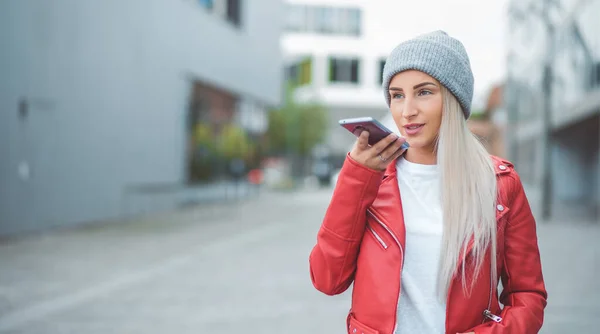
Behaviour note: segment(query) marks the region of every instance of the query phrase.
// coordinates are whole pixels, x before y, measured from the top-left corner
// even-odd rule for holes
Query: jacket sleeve
[[[504,269],[501,274],[503,289],[499,301],[505,306],[501,314],[502,319],[499,323],[493,322],[488,322],[472,329],[476,333],[494,334],[507,333],[516,333],[531,334],[538,333],[543,324],[544,310],[547,303],[547,296],[542,273],[536,230],[536,223],[532,213],[521,182],[519,177],[515,172],[512,176],[511,196],[513,198],[505,231]]]
[[[335,295],[344,292],[353,281],[359,249],[366,225],[366,209],[374,202],[384,173],[370,169],[356,162],[348,155],[340,172],[334,192],[318,234],[316,244],[312,250],[309,259],[311,279],[316,289],[328,295]]]

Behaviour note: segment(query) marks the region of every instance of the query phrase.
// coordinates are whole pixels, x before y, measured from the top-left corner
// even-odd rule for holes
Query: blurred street
[[[332,298],[321,294],[311,286],[308,268],[308,257],[330,196],[330,190],[304,190],[299,192],[267,193],[232,207],[224,204],[209,204],[170,214],[165,214],[127,222],[97,224],[0,242],[0,333],[28,334],[33,333],[129,333],[292,333],[342,333],[350,300],[350,292]],[[600,266],[600,225],[565,222],[539,226],[540,244],[549,300],[543,333],[592,333],[598,328],[593,322],[600,311],[598,273]]]

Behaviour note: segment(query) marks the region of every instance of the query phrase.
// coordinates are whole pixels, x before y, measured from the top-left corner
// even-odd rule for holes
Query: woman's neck
[[[403,157],[410,162],[418,164],[429,165],[435,165],[437,162],[437,156],[435,152],[436,151],[418,149],[416,148],[408,148]]]

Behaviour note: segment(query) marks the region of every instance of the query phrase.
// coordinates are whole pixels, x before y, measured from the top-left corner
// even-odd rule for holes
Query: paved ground
[[[335,298],[321,295],[310,284],[307,259],[328,200],[329,191],[312,191],[286,194],[267,194],[234,207],[214,205],[118,224],[94,226],[29,237],[0,244],[0,333],[87,333],[224,333],[343,333],[346,313],[349,306],[349,292]],[[600,311],[600,293],[598,279],[600,247],[598,226],[566,224],[541,225],[539,232],[543,263],[550,297],[544,333],[595,333],[597,326],[593,322]]]

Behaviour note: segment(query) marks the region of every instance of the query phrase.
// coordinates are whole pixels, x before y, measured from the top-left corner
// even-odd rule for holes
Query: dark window
[[[330,82],[339,82],[358,83],[359,81],[358,75],[359,71],[359,59],[330,58],[329,63],[329,68],[330,72],[329,79]]]
[[[294,65],[287,66],[285,69],[285,76],[286,80],[292,83],[294,83],[298,81],[298,67],[295,63]]]
[[[298,62],[288,66],[286,68],[285,74],[286,80],[295,86],[309,85],[312,80],[312,58],[306,56],[306,58]]]
[[[352,60],[351,65],[351,82],[359,83],[358,82],[358,60]]]
[[[240,26],[241,24],[241,15],[240,0],[227,0],[227,20],[234,24],[236,26]]]

